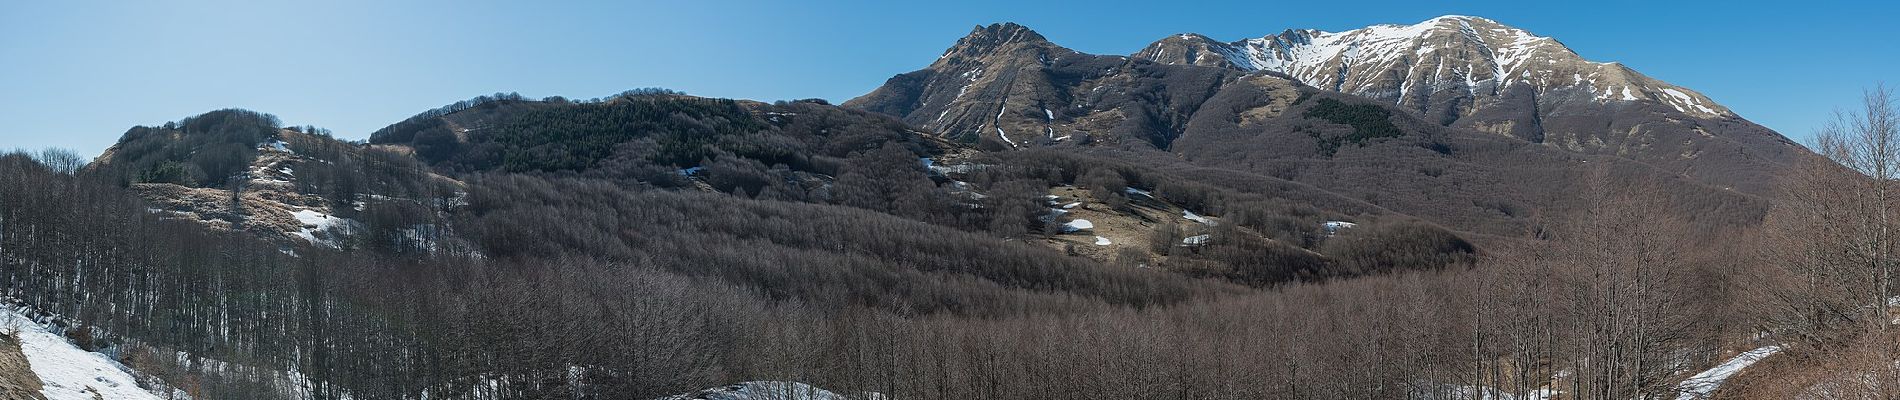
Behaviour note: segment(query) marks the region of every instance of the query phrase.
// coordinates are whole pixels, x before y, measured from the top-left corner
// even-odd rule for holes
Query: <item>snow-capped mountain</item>
[[[1099,146],[1152,149],[1184,155],[1195,152],[1180,144],[1208,145],[1231,154],[1312,148],[1310,133],[1297,132],[1258,148],[1210,141],[1268,137],[1279,128],[1296,129],[1310,124],[1297,118],[1273,122],[1283,111],[1303,109],[1311,91],[1335,92],[1384,104],[1406,119],[1451,128],[1447,135],[1479,135],[1558,149],[1570,154],[1615,156],[1727,190],[1766,194],[1776,175],[1798,158],[1813,154],[1779,133],[1754,123],[1696,91],[1650,78],[1623,64],[1587,60],[1558,41],[1479,17],[1445,16],[1410,25],[1381,25],[1341,32],[1297,30],[1227,43],[1194,34],[1171,35],[1129,56],[1092,55],[1068,49],[1021,25],[1006,23],[976,27],[924,69],[894,76],[878,89],[843,105],[893,115],[949,138],[995,150],[1051,146]],[[1224,138],[1213,130],[1235,133]]]
[[[1736,116],[1731,111],[1696,91],[1649,78],[1620,63],[1588,61],[1557,40],[1483,18],[1466,16],[1445,16],[1410,25],[1378,25],[1341,32],[1288,30],[1279,34],[1224,43],[1198,34],[1181,34],[1157,41],[1133,56],[1170,64],[1187,64],[1280,72],[1312,86],[1392,102],[1419,112],[1452,120],[1462,117],[1520,85],[1543,95],[1560,95],[1600,102],[1654,102],[1692,116],[1712,119]]]

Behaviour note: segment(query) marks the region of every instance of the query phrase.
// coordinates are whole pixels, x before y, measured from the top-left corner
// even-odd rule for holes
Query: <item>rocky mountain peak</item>
[[[1038,55],[1059,47],[1052,44],[1042,35],[1024,26],[1013,23],[998,23],[985,26],[977,26],[967,35],[946,51],[933,66],[938,67],[967,64],[974,62],[983,62],[998,56],[1017,55]]]

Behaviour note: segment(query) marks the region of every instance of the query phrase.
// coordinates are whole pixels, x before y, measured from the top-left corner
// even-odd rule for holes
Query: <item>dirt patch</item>
[[[1246,82],[1259,87],[1268,94],[1267,99],[1264,103],[1252,107],[1240,113],[1240,126],[1254,126],[1273,119],[1284,113],[1299,96],[1298,90],[1288,81],[1268,75],[1260,75],[1249,78]]]
[[[38,377],[31,369],[28,360],[22,351],[17,333],[13,332],[0,332],[0,400],[46,400],[41,392],[42,384]]]

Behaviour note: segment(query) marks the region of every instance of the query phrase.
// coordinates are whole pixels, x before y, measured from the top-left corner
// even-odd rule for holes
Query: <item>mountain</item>
[[[1051,147],[1065,151],[1113,157],[1234,188],[1291,188],[1274,194],[1289,198],[1295,190],[1360,201],[1382,212],[1419,217],[1463,232],[1510,237],[1523,236],[1558,216],[1589,208],[1574,195],[1586,187],[1657,186],[1677,200],[1670,213],[1713,226],[1746,226],[1758,222],[1777,171],[1807,151],[1770,131],[1735,117],[1701,118],[1658,104],[1624,101],[1572,107],[1562,96],[1540,96],[1528,85],[1508,85],[1509,92],[1566,105],[1541,116],[1531,112],[1513,114],[1515,95],[1486,99],[1470,119],[1447,121],[1391,101],[1314,86],[1289,72],[1247,69],[1214,51],[1147,50],[1134,57],[1084,54],[1058,46],[1026,27],[1008,23],[977,27],[926,68],[895,76],[877,89],[842,105],[892,115],[953,140],[992,150]],[[1610,129],[1590,134],[1589,143],[1620,143],[1628,147],[1616,151],[1592,150],[1478,129],[1470,124],[1488,116],[1514,116],[1552,126],[1576,126],[1552,121],[1587,121]],[[1355,46],[1354,58],[1385,54]],[[1731,137],[1766,137],[1766,143]],[[1177,63],[1168,63],[1167,53],[1181,56]],[[1443,24],[1458,26],[1455,19],[1440,19]],[[1549,110],[1531,104],[1521,110]]]
[[[1313,87],[1390,102],[1440,124],[1508,136],[1577,152],[1617,155],[1687,174],[1704,182],[1764,194],[1771,176],[1806,151],[1789,139],[1745,119],[1698,92],[1649,77],[1621,63],[1589,61],[1558,41],[1480,17],[1445,16],[1410,25],[1380,25],[1345,31],[1289,30],[1273,35],[1223,43],[1198,34],[1183,34],[1164,38],[1135,53],[1133,57],[1168,64],[1198,65],[1245,71],[1270,71],[1285,74]]]
[[[976,28],[925,69],[896,76],[876,90],[843,105],[904,117],[904,121],[973,143],[991,142],[994,149],[1045,145],[1139,143],[1165,150],[1185,131],[1185,124],[1214,93],[1234,86],[1259,86],[1289,94],[1287,86],[1310,87],[1387,102],[1430,123],[1516,139],[1577,153],[1617,156],[1690,177],[1700,183],[1755,194],[1769,194],[1774,175],[1808,152],[1785,137],[1749,121],[1696,91],[1652,79],[1622,64],[1587,61],[1559,42],[1483,18],[1447,16],[1412,25],[1383,25],[1337,33],[1294,29],[1262,38],[1223,43],[1195,33],[1169,36],[1128,57],[1087,55],[1056,45],[1026,27],[1008,23]],[[1285,106],[1280,104],[1258,110],[1256,115]]]
[[[1163,148],[1176,137],[1195,107],[1219,88],[1246,74],[1239,71],[1202,68],[1177,68],[1154,63],[1130,63],[1126,58],[1093,56],[1057,46],[1030,29],[1013,23],[976,28],[926,69],[897,76],[870,94],[845,102],[843,106],[901,116],[905,122],[969,143],[980,143],[988,149],[1009,149],[1040,145],[1142,143]]]

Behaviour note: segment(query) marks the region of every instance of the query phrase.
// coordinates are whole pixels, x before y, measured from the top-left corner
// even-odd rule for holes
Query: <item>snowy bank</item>
[[[1781,346],[1771,345],[1745,352],[1719,365],[1690,377],[1678,385],[1680,393],[1677,400],[1693,400],[1706,398],[1716,390],[1727,379],[1747,368],[1757,362],[1781,351]]]
[[[21,348],[32,370],[43,383],[42,392],[48,400],[91,400],[96,398],[137,400],[148,399],[157,400],[161,398],[141,388],[126,367],[102,354],[82,350],[59,335],[10,308],[0,307],[0,330],[17,331]]]

